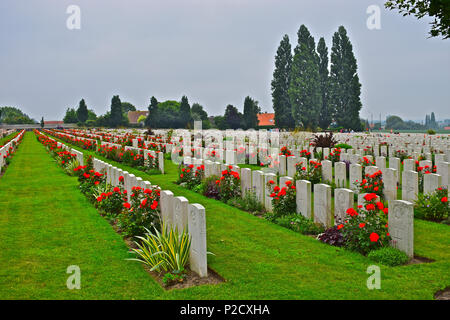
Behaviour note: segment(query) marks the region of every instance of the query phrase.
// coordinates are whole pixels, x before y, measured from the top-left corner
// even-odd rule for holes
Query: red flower
[[[359,226],[361,228],[362,228],[367,224],[365,223],[360,223]]]
[[[444,196],[441,200],[442,203],[446,203],[448,200],[448,198]]]
[[[368,193],[370,194],[366,194],[364,197],[365,200],[367,201],[371,201],[377,198],[377,195],[374,193]]]
[[[280,189],[279,186],[275,186],[274,189],[275,192],[279,192]]]
[[[383,210],[384,208],[384,206],[382,202],[377,202],[376,205],[379,210]]]
[[[155,210],[158,204],[159,203],[155,200],[154,200],[151,206],[151,209],[154,210]]]
[[[347,209],[346,213],[351,216],[354,217],[352,216],[358,215],[358,214],[354,208],[350,208],[348,209]]]
[[[267,183],[271,184],[275,184],[276,183],[272,180],[271,180]]]
[[[367,204],[366,207],[366,209],[370,211],[375,210],[375,205],[373,204]]]
[[[127,209],[130,209],[131,206],[130,203],[126,202],[122,205]]]
[[[339,230],[343,228],[344,226],[345,225],[341,224],[337,226],[338,231]]]
[[[379,235],[376,233],[372,232],[370,235],[370,241],[373,242],[377,242],[379,238]]]
[[[122,176],[120,176],[119,179],[120,182],[123,182],[124,181],[124,177]]]

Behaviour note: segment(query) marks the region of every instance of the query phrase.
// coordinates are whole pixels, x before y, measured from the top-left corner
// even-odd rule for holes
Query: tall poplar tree
[[[310,129],[315,130],[318,124],[319,113],[322,105],[322,99],[320,85],[320,80],[318,64],[318,57],[316,52],[314,39],[306,27],[302,24],[298,32],[298,43],[294,51],[294,56],[291,71],[290,82],[290,86],[288,91],[292,108],[292,115],[295,121],[295,126],[301,126],[306,129]]]
[[[186,128],[189,122],[190,124],[191,120],[191,115],[189,101],[188,103],[188,98],[185,96],[183,96],[181,100],[180,109],[180,114],[179,112],[180,117],[180,121],[182,128]]]
[[[275,125],[279,128],[293,128],[295,125],[292,116],[292,109],[288,92],[290,81],[290,76],[292,61],[292,53],[288,35],[285,34],[279,45],[275,59],[275,69],[273,73],[273,79],[271,83],[273,107],[275,115]]]
[[[258,118],[257,116],[260,111],[260,109],[258,105],[258,102],[254,100],[249,96],[247,96],[244,101],[243,116],[243,122],[245,129],[252,129],[250,128],[256,129],[258,125]]]
[[[319,40],[317,47],[318,57],[318,67],[320,79],[320,84],[322,99],[322,104],[320,109],[319,118],[319,126],[323,129],[327,129],[331,123],[333,118],[333,111],[329,102],[329,78],[328,61],[329,63],[328,54],[328,49],[326,45],[325,41],[322,36]]]
[[[118,95],[114,95],[112,99],[111,104],[110,123],[111,127],[116,127],[121,125],[123,121],[122,104],[120,99]]]
[[[154,128],[157,127],[158,116],[157,112],[158,106],[158,102],[157,100],[153,95],[150,100],[150,105],[149,103],[148,110],[149,112],[145,122],[146,127],[150,127]]]
[[[88,118],[88,110],[84,100],[83,98],[79,103],[79,106],[76,112],[77,114],[78,121],[82,123],[85,123]]]
[[[433,111],[430,116],[430,125],[432,129],[433,129],[437,128],[437,124],[435,119],[435,115]]]
[[[330,101],[335,109],[335,119],[338,125],[347,129],[360,130],[361,126],[359,112],[362,106],[360,99],[361,90],[361,86],[357,72],[357,64],[356,59],[353,53],[352,45],[347,35],[346,29],[341,25],[338,30],[333,36],[333,42],[331,54],[330,83],[330,91],[331,89]]]

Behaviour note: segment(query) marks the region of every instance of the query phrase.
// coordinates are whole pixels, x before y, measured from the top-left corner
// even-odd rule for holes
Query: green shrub
[[[404,252],[392,247],[384,247],[379,249],[373,250],[369,252],[368,257],[372,260],[388,266],[395,266],[402,265],[408,262],[409,258]]]
[[[234,198],[229,200],[227,204],[234,206],[242,210],[249,212],[253,214],[256,214],[264,212],[264,208],[262,204],[258,199],[255,192],[253,191],[248,191],[243,198],[239,197]]]
[[[233,168],[232,166],[228,166],[228,169],[222,171],[222,176],[215,182],[218,186],[219,193],[220,195],[220,199],[225,202],[233,198],[241,196],[240,177],[238,172],[232,170]]]
[[[425,194],[419,193],[414,208],[414,214],[416,218],[438,222],[440,222],[446,219],[450,216],[450,208],[448,202],[448,193],[447,189],[443,188],[438,188],[434,193]]]
[[[388,210],[382,202],[378,202],[376,194],[371,193],[364,196],[365,203],[363,208],[359,208],[356,210],[352,208],[347,209],[345,219],[336,227],[343,235],[345,242],[345,247],[350,250],[359,252],[364,255],[375,249],[388,246],[391,238],[388,232],[388,218],[387,216]]]
[[[175,228],[170,228],[163,222],[160,233],[155,227],[153,233],[146,229],[146,233],[144,237],[136,236],[142,242],[135,242],[138,248],[139,249],[131,249],[138,257],[130,260],[134,260],[148,265],[151,269],[151,271],[162,271],[174,273],[183,271],[188,262],[191,242],[191,237],[186,229],[180,232]]]
[[[284,186],[277,186],[273,180],[270,180],[267,184],[270,189],[270,195],[273,209],[273,213],[277,216],[281,216],[291,214],[296,212],[296,192],[295,187],[291,181],[286,181]]]
[[[432,129],[428,129],[427,132],[427,134],[432,135],[434,135],[436,132]]]
[[[350,145],[344,143],[340,143],[338,145],[337,143],[334,147],[336,148],[347,149],[351,149],[354,148]]]
[[[300,214],[291,214],[289,215],[282,216],[274,219],[274,222],[279,225],[297,232],[307,235],[315,235],[324,232],[324,228],[320,224],[314,223],[314,221],[305,217]]]
[[[219,178],[218,176],[214,175],[213,175],[203,180],[203,181],[201,185],[201,189],[200,191],[204,196],[218,200],[220,199],[220,195],[218,183],[216,183]]]

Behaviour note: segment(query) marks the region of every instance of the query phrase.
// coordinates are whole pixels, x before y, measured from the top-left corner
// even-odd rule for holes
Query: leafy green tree
[[[191,113],[193,118],[195,118],[194,120],[206,120],[208,119],[208,115],[206,111],[202,108],[204,107],[198,103],[194,103],[191,108]],[[195,117],[194,116],[195,114]]]
[[[260,111],[260,109],[258,105],[258,102],[254,100],[249,96],[247,96],[244,101],[244,105],[243,122],[245,129],[252,129],[250,128],[256,129],[258,126],[258,114]]]
[[[275,121],[275,125],[279,128],[294,128],[295,124],[292,115],[292,109],[288,91],[289,90],[292,59],[291,47],[288,35],[284,35],[277,50],[277,53],[275,57],[275,68],[273,74],[273,78],[271,83],[273,107],[275,115],[274,119]]]
[[[74,108],[68,108],[66,111],[66,113],[63,119],[64,123],[77,123],[78,121],[78,119],[76,111]]]
[[[13,107],[6,106],[0,108],[0,112],[1,116],[0,118],[0,122],[7,124],[33,124],[37,123],[35,120],[30,118],[27,114],[23,113],[20,109]]]
[[[109,111],[104,115],[102,115],[96,118],[98,119],[95,121],[95,125],[99,127],[107,127],[111,126],[111,112]]]
[[[226,124],[225,117],[223,116],[215,116],[214,119],[214,123],[216,128],[220,130],[224,130],[228,129],[227,122]]]
[[[155,128],[185,128],[186,124],[185,120],[180,116],[180,102],[171,100],[167,100],[167,101],[159,103],[157,109],[157,119],[158,121],[154,127]]]
[[[90,109],[88,109],[88,120],[94,120],[94,122],[97,118],[97,116],[94,110]]]
[[[186,128],[187,126],[191,121],[191,113],[190,106],[188,100],[189,99],[185,96],[183,96],[181,100],[180,107],[180,121],[182,128]]]
[[[117,127],[123,124],[123,117],[122,106],[121,101],[118,95],[114,95],[111,102],[111,106],[110,119],[109,117],[111,127]]]
[[[126,114],[130,111],[136,111],[136,107],[132,104],[128,102],[122,102],[122,112]]]
[[[42,117],[40,123],[40,127],[43,128],[44,128],[45,122],[44,121],[44,117]]]
[[[202,121],[202,129],[207,129],[211,128],[211,126],[210,121],[209,121],[207,112],[203,109],[203,106],[198,103],[194,103],[191,107],[191,116],[193,121]]]
[[[330,103],[335,107],[335,119],[338,125],[348,129],[360,130],[360,122],[359,113],[362,106],[360,99],[361,90],[361,86],[357,72],[357,66],[356,59],[353,53],[352,45],[343,26],[340,26],[338,30],[333,36],[333,43],[331,55],[330,88]]]
[[[400,130],[405,128],[405,126],[404,122],[400,117],[396,116],[389,116],[386,120],[386,129],[391,129]]]
[[[242,115],[238,110],[237,108],[232,105],[228,105],[225,111],[224,118],[227,128],[234,129],[236,129],[241,128],[242,124]]]
[[[88,118],[88,110],[84,100],[83,98],[79,103],[79,106],[76,113],[77,113],[78,122],[85,123]]]
[[[314,130],[318,124],[319,112],[322,105],[322,99],[320,85],[320,80],[318,64],[318,57],[316,52],[314,39],[305,25],[301,25],[298,34],[298,43],[294,51],[294,55],[291,72],[290,86],[288,91],[292,108],[292,113],[296,126],[300,126]]]
[[[430,32],[431,37],[436,37],[441,36],[445,39],[450,38],[450,5],[449,0],[394,0],[385,2],[385,7],[391,10],[397,10],[404,16],[409,15],[413,15],[417,18],[420,19],[426,16],[435,19],[431,23],[431,28]]]
[[[157,100],[153,95],[150,100],[150,105],[149,103],[148,110],[149,112],[147,117],[145,121],[145,126],[149,128],[158,126],[157,125],[158,117],[157,112],[158,114],[158,102]]]
[[[319,40],[317,47],[318,57],[318,67],[320,79],[320,84],[322,99],[322,104],[320,109],[319,118],[319,126],[323,129],[327,129],[331,123],[333,118],[333,111],[329,102],[329,78],[328,61],[329,63],[328,54],[328,49],[326,45],[325,41],[322,36]]]

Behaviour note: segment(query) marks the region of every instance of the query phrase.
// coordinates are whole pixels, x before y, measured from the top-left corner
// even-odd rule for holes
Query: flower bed
[[[9,165],[13,156],[21,142],[23,138],[24,132],[25,131],[21,131],[21,132],[11,136],[9,136],[5,144],[2,146],[0,148],[4,147],[9,143],[11,144],[10,145],[6,151],[6,154],[3,155],[2,159],[0,159],[0,166],[3,161],[3,165],[0,168],[0,175],[4,173]],[[11,140],[15,139],[18,135],[20,135],[18,139],[15,142]]]
[[[81,191],[98,210],[101,215],[106,216],[115,227],[116,231],[124,236],[127,243],[131,243],[129,237],[135,237],[139,240],[132,245],[131,252],[135,254],[136,258],[131,260],[135,260],[147,265],[152,273],[165,286],[177,286],[186,281],[188,276],[192,284],[192,278],[199,278],[184,268],[188,263],[191,238],[187,230],[178,230],[165,226],[161,218],[160,207],[160,189],[156,186],[146,189],[137,186],[132,187],[132,193],[129,198],[124,187],[124,177],[118,177],[118,187],[106,183],[106,173],[93,170],[93,157],[88,157],[84,166],[78,166],[73,169],[74,174],[78,176]],[[76,160],[69,152],[61,150],[56,141],[35,131],[38,141],[42,143],[53,157],[65,159],[56,162],[63,168]],[[209,281],[221,282],[216,275],[211,275]]]

